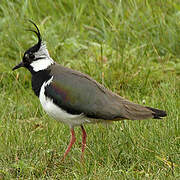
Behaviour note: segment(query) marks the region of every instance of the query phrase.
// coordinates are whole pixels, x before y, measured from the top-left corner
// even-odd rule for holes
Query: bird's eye
[[[34,59],[35,57],[35,55],[33,54],[29,54],[29,58]]]

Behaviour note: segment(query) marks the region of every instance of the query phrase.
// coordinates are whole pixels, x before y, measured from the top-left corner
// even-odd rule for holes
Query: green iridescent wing
[[[76,71],[71,70],[60,66],[62,68],[60,69],[52,69],[54,70],[52,74],[56,74],[56,76],[53,76],[53,80],[45,89],[45,95],[54,100],[52,101],[61,108],[67,112],[73,114],[80,114],[82,113],[89,117],[93,118],[102,119],[114,119],[114,116],[120,111],[116,108],[112,109],[115,104],[112,104],[112,96],[106,92],[107,90],[102,86],[88,76],[87,76]]]

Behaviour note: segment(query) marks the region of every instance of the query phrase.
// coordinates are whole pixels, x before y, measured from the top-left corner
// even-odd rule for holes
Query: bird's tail
[[[167,116],[167,115],[166,111],[161,110],[150,107],[145,107],[149,109],[153,112],[153,117],[154,115],[153,119],[161,119],[163,117]]]
[[[157,109],[150,107],[148,107],[133,103],[129,101],[124,100],[126,101],[121,102],[121,112],[122,118],[124,117],[125,119],[136,120],[140,120],[152,118],[155,119],[161,119],[163,117],[167,116],[166,112],[162,110]]]

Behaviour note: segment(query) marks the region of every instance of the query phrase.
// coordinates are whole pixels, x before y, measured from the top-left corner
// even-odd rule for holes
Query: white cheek
[[[46,69],[47,68],[55,62],[53,60],[49,58],[44,58],[46,59],[42,59],[35,61],[33,61],[30,65],[33,69],[35,72]]]

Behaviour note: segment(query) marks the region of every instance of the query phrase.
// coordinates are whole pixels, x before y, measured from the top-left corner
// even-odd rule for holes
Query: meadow
[[[93,0],[89,1],[77,0],[72,1],[66,0],[57,1],[45,0],[13,0],[1,0],[0,5],[0,179],[103,179],[180,179],[180,173],[180,4],[179,0],[108,0]],[[69,141],[70,135],[69,127],[50,118],[43,110],[38,99],[34,94],[31,88],[31,75],[27,70],[23,69],[13,72],[12,68],[21,61],[25,51],[37,42],[36,36],[32,33],[25,30],[33,27],[27,19],[33,20],[38,26],[52,58],[61,65],[86,73],[105,86],[120,95],[136,103],[165,110],[169,116],[161,120],[152,119],[139,121],[130,121],[126,120],[115,123],[107,127],[102,124],[86,125],[87,139],[87,146],[83,164],[80,160],[81,148],[81,131],[79,127],[75,129],[77,140],[66,160],[62,163],[61,159]]]

